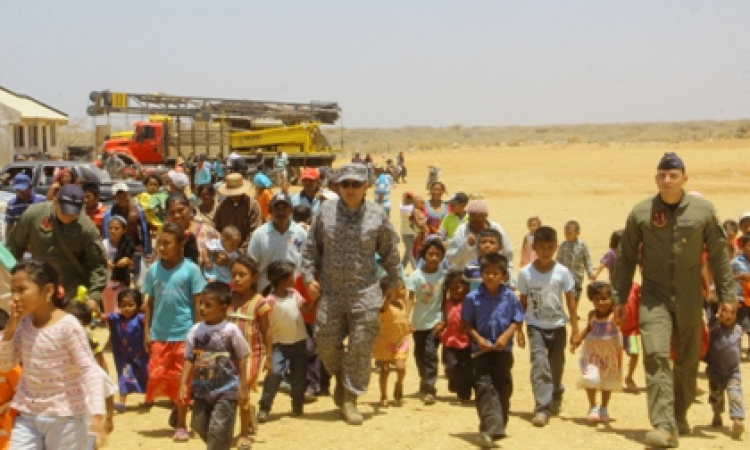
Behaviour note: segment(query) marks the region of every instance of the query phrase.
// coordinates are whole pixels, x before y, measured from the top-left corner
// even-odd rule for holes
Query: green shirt
[[[445,216],[442,221],[440,225],[440,229],[439,233],[441,234],[442,238],[448,240],[452,239],[456,231],[461,224],[466,222],[468,218],[468,214],[464,214],[464,218],[459,218],[456,214],[450,213]]]
[[[98,299],[106,283],[107,270],[106,259],[98,229],[86,214],[81,214],[77,220],[69,224],[63,224],[57,220],[53,201],[31,205],[24,213],[8,237],[7,247],[16,259],[21,260],[27,248],[34,259],[50,262],[60,271],[62,282],[68,296],[75,295],[79,285],[86,286],[90,297]],[[67,247],[85,271],[85,275],[79,272],[60,245],[53,229],[59,230]]]

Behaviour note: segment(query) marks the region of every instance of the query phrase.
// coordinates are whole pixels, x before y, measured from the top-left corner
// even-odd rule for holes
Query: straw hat
[[[241,174],[233,173],[225,176],[225,182],[220,186],[218,190],[221,195],[228,196],[235,196],[249,193],[250,187],[250,183],[241,176]]]

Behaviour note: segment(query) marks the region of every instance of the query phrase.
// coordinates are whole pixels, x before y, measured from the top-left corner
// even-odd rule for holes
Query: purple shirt
[[[611,273],[614,269],[617,257],[616,251],[610,248],[602,257],[599,262],[606,267]]]

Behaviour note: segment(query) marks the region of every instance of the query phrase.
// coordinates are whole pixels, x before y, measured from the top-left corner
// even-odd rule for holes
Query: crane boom
[[[190,117],[196,120],[206,121],[212,118],[221,117],[264,118],[281,120],[286,125],[317,121],[326,124],[333,124],[340,118],[341,110],[337,102],[315,101],[304,103],[280,102],[166,95],[160,94],[144,94],[113,92],[104,90],[91,92],[89,97],[91,102],[87,109],[88,115],[93,117],[115,113],[128,114],[157,114],[178,117]]]

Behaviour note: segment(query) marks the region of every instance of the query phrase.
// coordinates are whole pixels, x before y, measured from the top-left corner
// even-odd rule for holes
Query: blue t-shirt
[[[445,272],[443,269],[439,269],[434,273],[425,273],[420,270],[414,271],[408,278],[406,288],[415,294],[414,306],[412,314],[411,323],[415,330],[428,330],[434,328],[437,323],[442,320],[443,279]]]
[[[25,210],[33,204],[45,202],[47,198],[39,194],[34,193],[33,192],[29,203],[20,202],[18,195],[8,201],[6,210],[5,219],[7,225],[13,224],[18,221]]]
[[[382,194],[383,200],[381,206],[388,212],[390,212],[390,195],[391,185],[388,174],[381,174],[378,178],[375,184],[374,189],[375,202],[378,203],[378,199]]]
[[[522,323],[524,319],[524,313],[520,302],[512,290],[505,286],[501,287],[500,291],[495,295],[489,294],[482,283],[478,289],[469,293],[463,303],[461,313],[462,320],[473,327],[478,333],[493,345],[502,334],[506,332],[512,323]],[[513,338],[511,337],[503,351],[510,352],[513,346]],[[479,345],[472,340],[472,351],[479,351]]]
[[[566,293],[573,291],[575,287],[575,281],[571,272],[566,267],[556,262],[552,269],[543,273],[537,271],[532,263],[523,268],[520,272],[518,278],[518,291],[527,296],[526,322],[530,326],[543,329],[552,329],[564,327],[568,320],[564,307]]]
[[[198,169],[195,171],[194,180],[195,185],[198,186],[210,183],[212,178],[210,164],[206,162],[207,163],[203,163],[203,167]]]
[[[142,293],[152,296],[154,300],[150,333],[150,339],[158,341],[175,342],[184,341],[194,322],[195,314],[193,296],[201,293],[207,284],[199,267],[188,259],[184,259],[177,266],[170,270],[164,269],[160,261],[155,262],[148,270],[142,288]]]

